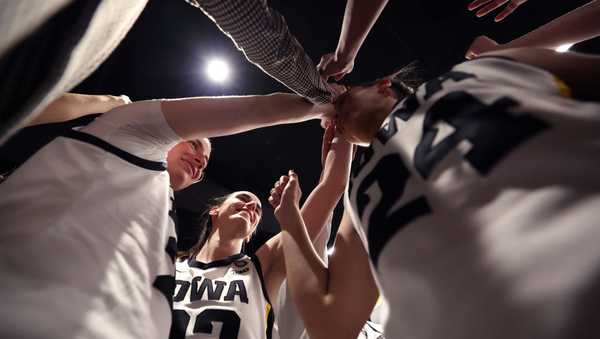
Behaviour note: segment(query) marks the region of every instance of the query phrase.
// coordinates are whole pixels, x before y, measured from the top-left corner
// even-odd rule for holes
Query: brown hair
[[[197,220],[197,222],[194,222],[195,233],[199,234],[197,242],[189,249],[185,251],[180,251],[176,254],[178,259],[182,259],[191,257],[197,254],[207,241],[209,236],[212,232],[213,228],[212,219],[209,213],[212,209],[220,206],[229,196],[229,194],[223,196],[212,198],[207,202],[205,209]]]

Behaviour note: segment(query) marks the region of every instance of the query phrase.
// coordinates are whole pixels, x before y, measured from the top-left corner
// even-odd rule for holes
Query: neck
[[[209,237],[204,245],[196,256],[196,260],[203,262],[209,262],[226,258],[233,255],[240,253],[243,242],[243,239],[228,239],[223,237],[218,231],[214,231]]]

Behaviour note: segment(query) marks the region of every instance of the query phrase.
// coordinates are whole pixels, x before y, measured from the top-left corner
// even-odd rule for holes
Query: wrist
[[[338,63],[342,63],[347,64],[352,63],[355,58],[358,51],[358,49],[350,48],[346,48],[346,46],[340,45],[342,46],[339,45],[335,53],[335,58]]]

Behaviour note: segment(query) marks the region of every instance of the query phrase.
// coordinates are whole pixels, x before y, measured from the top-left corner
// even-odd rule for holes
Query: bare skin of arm
[[[54,101],[47,107],[33,120],[26,125],[29,126],[50,123],[62,122],[78,118],[85,115],[96,113],[104,113],[116,107],[130,103],[129,99],[123,96],[101,95],[91,95],[72,93],[67,93]]]
[[[546,24],[506,44],[499,44],[492,40],[484,36],[476,38],[466,55],[467,58],[473,58],[483,53],[497,50],[528,47],[533,47],[554,49],[561,45],[568,44],[573,44],[591,39],[600,35],[600,0],[594,0],[553,20]]]
[[[235,134],[258,128],[280,124],[300,122],[321,117],[327,114],[333,114],[333,108],[332,104],[314,105],[296,94],[277,93],[268,95],[244,96],[202,97],[166,100],[162,100],[162,110],[167,122],[182,139],[194,139],[206,137],[214,137]]]
[[[327,54],[322,57],[318,67],[324,77],[334,76],[336,80],[341,79],[344,75],[351,72],[353,68],[355,58],[359,50],[371,29],[387,4],[388,0],[347,0],[342,26],[337,47],[335,52]]]
[[[302,217],[309,221],[307,231],[312,242],[325,236],[324,229],[337,203],[343,194],[350,166],[352,146],[339,138],[334,138],[334,128],[331,124],[325,131],[322,152],[325,158],[323,164],[322,177],[320,181],[307,198],[301,210]],[[255,253],[261,262],[269,296],[272,302],[277,300],[280,287],[286,277],[286,268],[283,256],[284,252],[282,238],[281,233],[271,239]],[[282,176],[275,185],[269,200],[272,205],[278,199],[288,180],[289,176]]]
[[[530,65],[541,68],[553,74],[565,82],[571,89],[574,98],[582,100],[589,100],[600,101],[600,91],[598,91],[598,79],[600,79],[600,57],[596,56],[577,53],[559,53],[549,49],[533,48],[520,48],[489,52],[481,56],[505,56]]]
[[[319,257],[311,243],[299,210],[297,206],[299,191],[297,187],[297,178],[293,176],[287,185],[281,199],[281,203],[276,212],[276,216],[281,225],[289,290],[306,326],[309,336],[314,339],[336,338],[355,339],[372,311],[378,297],[378,289],[372,275],[366,251],[348,216],[344,214],[336,239],[336,249],[327,266]]]

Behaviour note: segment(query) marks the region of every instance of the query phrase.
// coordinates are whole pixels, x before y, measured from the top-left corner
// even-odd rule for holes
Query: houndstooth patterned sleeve
[[[185,0],[190,4],[202,10],[228,36],[232,39],[238,49],[244,53],[247,59],[268,74],[295,92],[307,98],[315,103],[326,103],[331,101],[331,95],[327,89],[327,84],[320,76],[314,64],[298,41],[290,32],[282,15],[267,5],[266,0]]]

